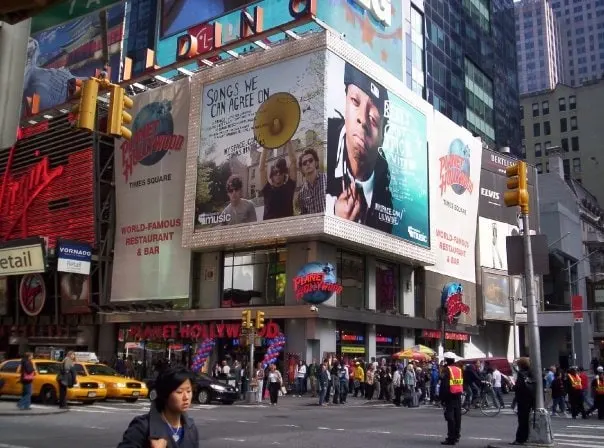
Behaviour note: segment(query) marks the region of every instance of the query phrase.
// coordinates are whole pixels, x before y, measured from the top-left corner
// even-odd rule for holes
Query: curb
[[[537,444],[533,444],[527,443],[520,446],[530,448],[542,448],[547,447],[551,448],[557,445],[555,443],[551,445]],[[509,447],[513,445],[503,443],[505,444],[491,444],[487,445],[487,448],[511,448]]]
[[[22,411],[20,410],[10,411],[6,411],[0,410],[0,416],[26,416],[28,417],[43,416],[59,414],[69,412],[69,409],[49,409],[47,410],[43,409],[38,410],[33,410],[33,412]]]

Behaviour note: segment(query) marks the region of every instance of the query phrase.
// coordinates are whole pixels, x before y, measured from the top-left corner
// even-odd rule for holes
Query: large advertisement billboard
[[[506,237],[520,234],[517,226],[512,225],[482,217],[479,217],[479,229],[480,265],[484,267],[499,270],[507,271],[508,266],[506,248]]]
[[[324,145],[324,88],[325,52],[319,52],[261,68],[241,75],[203,86],[201,121],[201,134],[198,159],[195,224],[198,230],[227,225],[231,226],[324,212],[326,183]]]
[[[475,245],[481,166],[482,143],[467,130],[457,125],[440,113],[435,111],[429,158],[431,182],[430,191],[430,211],[431,235],[436,261],[435,265],[425,268],[460,280],[464,280],[475,283]]]
[[[424,247],[430,247],[428,180],[427,120],[425,115],[361,71],[337,56],[328,52],[326,72],[326,104],[328,124],[327,137],[327,191],[326,214],[362,224]]]
[[[512,321],[510,294],[510,280],[508,276],[494,273],[483,270],[482,275],[483,314],[483,319],[488,320],[497,320]]]
[[[137,96],[133,113],[132,139],[116,141],[115,169],[116,207],[116,234],[111,295],[111,301],[123,301],[185,298],[189,296],[190,262],[190,251],[182,248],[182,224],[187,133],[189,118],[189,104],[190,90],[189,80],[185,79]]]
[[[34,34],[29,38],[23,95],[24,105],[23,112],[28,113],[27,98],[32,98],[35,93],[39,96],[39,109],[42,111],[65,103],[69,95],[69,81],[74,78],[87,78],[95,75],[96,69],[103,69],[105,62],[103,54],[103,41],[106,36],[109,52],[107,61],[111,70],[111,81],[119,81],[125,10],[125,3],[120,3],[106,10],[107,22],[107,31],[105,37],[99,13],[95,13],[75,19],[63,24]]]

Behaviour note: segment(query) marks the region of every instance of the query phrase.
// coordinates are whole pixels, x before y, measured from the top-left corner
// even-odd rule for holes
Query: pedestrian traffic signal
[[[133,100],[125,94],[125,90],[118,85],[110,85],[109,88],[110,92],[109,111],[107,119],[107,133],[117,137],[122,137],[129,140],[132,136],[132,132],[127,127],[123,126],[132,122],[132,116],[124,109],[131,109],[134,104]]]
[[[265,325],[264,320],[265,312],[259,311],[257,311],[256,316],[256,329],[259,330],[263,328],[264,328]]]
[[[247,329],[252,327],[251,318],[251,310],[244,310],[246,311],[242,311],[242,328],[246,328]]]
[[[507,207],[519,206],[523,214],[529,214],[529,198],[527,178],[527,167],[526,162],[520,161],[506,168],[507,184],[508,191],[504,192],[504,202]]]
[[[73,89],[74,97],[79,98],[79,102],[71,109],[75,117],[75,127],[78,128],[87,130],[91,132],[95,130],[96,126],[96,119],[97,101],[99,89],[99,84],[97,80],[93,78],[86,80],[77,79],[72,83]]]

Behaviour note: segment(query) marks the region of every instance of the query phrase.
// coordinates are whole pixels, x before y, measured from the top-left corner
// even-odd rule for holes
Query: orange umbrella
[[[428,354],[408,349],[397,353],[393,355],[393,358],[402,359],[406,359],[418,361],[430,361],[432,357]]]

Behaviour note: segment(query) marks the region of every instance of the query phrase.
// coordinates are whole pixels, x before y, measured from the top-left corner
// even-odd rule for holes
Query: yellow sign
[[[4,248],[0,249],[0,276],[13,275],[23,275],[33,273],[40,273],[45,272],[45,267],[44,252],[41,244],[36,244],[18,247]]]
[[[356,354],[364,354],[365,352],[365,347],[361,346],[342,346],[341,348],[341,352],[343,353]]]

